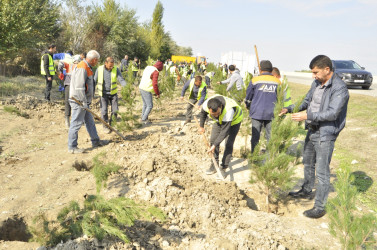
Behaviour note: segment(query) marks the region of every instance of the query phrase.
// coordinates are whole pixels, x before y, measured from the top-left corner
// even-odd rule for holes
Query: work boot
[[[75,154],[80,154],[86,152],[84,151],[86,150],[82,149],[75,147],[76,148],[68,149],[69,154],[70,153]]]
[[[101,140],[97,141],[93,143],[92,142],[92,147],[94,148],[104,146],[110,143],[110,141],[108,140]]]
[[[152,122],[148,119],[143,121],[142,119],[142,124],[146,125],[150,125]]]
[[[313,194],[312,196],[313,192],[311,191],[309,192],[305,191],[302,187],[299,191],[295,192],[289,192],[288,195],[293,197],[294,198],[300,198],[309,199],[309,200],[313,199]]]
[[[215,166],[212,164],[211,164],[210,168],[206,170],[206,174],[209,175],[215,174],[216,172]]]
[[[69,116],[65,116],[65,124],[68,129],[70,126],[70,117]]]
[[[327,212],[323,209],[318,208],[314,207],[312,209],[304,211],[304,216],[306,216],[306,217],[315,219],[323,217],[326,213]]]

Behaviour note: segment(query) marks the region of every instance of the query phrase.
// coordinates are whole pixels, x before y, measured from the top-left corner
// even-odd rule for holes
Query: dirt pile
[[[279,216],[255,210],[264,201],[255,197],[262,197],[258,190],[247,183],[242,185],[234,181],[218,181],[214,175],[208,176],[203,173],[210,163],[210,159],[206,153],[202,137],[197,131],[195,122],[182,126],[184,105],[180,105],[180,109],[172,105],[164,106],[163,114],[170,114],[168,119],[155,110],[152,115],[153,124],[125,134],[127,141],[121,140],[114,134],[103,134],[99,131],[101,139],[109,139],[113,142],[102,148],[88,150],[87,154],[73,155],[66,152],[67,131],[63,125],[63,105],[58,102],[46,103],[30,96],[24,96],[7,101],[2,105],[13,105],[30,114],[30,119],[24,124],[22,118],[11,118],[14,128],[17,124],[24,129],[14,135],[10,135],[1,143],[5,153],[21,147],[30,136],[41,141],[45,145],[32,151],[16,151],[14,157],[21,159],[11,163],[4,161],[0,165],[1,181],[11,175],[12,181],[5,182],[0,191],[4,196],[1,201],[10,201],[0,206],[0,213],[6,212],[7,217],[17,213],[26,218],[26,223],[31,225],[31,219],[42,210],[53,218],[61,208],[72,200],[83,201],[85,194],[95,194],[95,182],[91,173],[87,171],[78,171],[74,168],[84,162],[88,166],[92,158],[102,151],[106,151],[107,161],[116,163],[122,167],[120,172],[111,175],[102,194],[107,198],[125,196],[140,202],[145,202],[161,208],[168,217],[166,223],[138,221],[127,232],[132,243],[126,244],[114,239],[108,239],[101,242],[86,236],[57,245],[55,249],[236,249],[271,249],[322,248],[324,240],[329,243],[326,247],[335,249],[339,247],[327,232],[325,220],[314,221],[292,213],[288,216]],[[84,146],[90,143],[84,127],[79,133],[79,144]],[[1,120],[9,120],[10,114],[0,112]],[[13,145],[12,140],[18,137],[22,138],[19,144]],[[7,241],[0,244],[0,248],[11,244]],[[27,195],[22,196],[22,190],[30,190]],[[247,180],[249,172],[242,172]],[[25,209],[20,208],[20,204],[24,204]],[[206,130],[209,135],[210,126]]]

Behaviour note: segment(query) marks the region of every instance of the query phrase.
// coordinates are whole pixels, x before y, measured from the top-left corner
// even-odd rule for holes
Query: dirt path
[[[59,245],[55,249],[71,249],[79,246],[85,248],[99,248],[126,249],[134,247],[138,249],[274,249],[322,248],[337,249],[341,246],[328,233],[328,220],[326,216],[318,220],[313,220],[303,217],[302,211],[312,206],[313,201],[288,200],[284,207],[280,207],[278,215],[257,211],[264,208],[264,197],[257,185],[248,184],[249,171],[245,160],[234,158],[226,181],[216,180],[215,175],[209,176],[203,174],[210,162],[205,152],[201,137],[198,133],[194,122],[186,126],[179,133],[177,129],[184,119],[185,105],[176,101],[164,104],[162,112],[154,108],[151,118],[154,124],[125,134],[127,141],[122,141],[114,134],[103,134],[101,124],[97,126],[101,139],[108,139],[112,141],[109,145],[96,149],[90,149],[90,139],[84,127],[79,132],[79,146],[90,150],[80,156],[67,153],[67,130],[64,126],[63,115],[63,105],[58,103],[46,103],[32,97],[25,97],[14,101],[19,108],[30,115],[30,120],[7,113],[0,109],[0,144],[1,148],[0,167],[0,240],[0,249],[17,249],[36,248],[39,244],[24,242],[30,237],[23,228],[32,224],[33,217],[42,212],[52,218],[72,200],[83,202],[85,194],[96,194],[94,176],[89,172],[78,172],[71,166],[77,161],[89,164],[96,154],[105,151],[108,159],[122,166],[121,172],[111,176],[103,195],[108,198],[123,196],[129,197],[137,201],[146,201],[161,208],[169,217],[167,223],[160,225],[148,222],[138,222],[130,231],[131,244],[114,241],[99,242],[85,237]],[[299,166],[298,175],[303,170]]]

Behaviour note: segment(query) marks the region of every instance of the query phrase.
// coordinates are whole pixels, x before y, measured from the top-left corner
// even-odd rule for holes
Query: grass
[[[29,115],[26,113],[22,112],[17,108],[13,106],[5,106],[4,105],[3,110],[6,112],[17,115],[18,116],[26,118],[29,118]]]
[[[3,97],[12,96],[23,93],[29,93],[38,89],[43,90],[44,86],[44,82],[43,78],[39,77],[24,77],[20,76],[11,78],[9,77],[0,76],[0,96]]]
[[[377,150],[376,139],[373,135],[377,135],[376,127],[377,125],[377,117],[374,115],[377,104],[377,98],[373,97],[355,94],[350,94],[350,99],[348,105],[347,119],[345,128],[340,134],[336,142],[335,150],[333,156],[333,160],[331,164],[336,166],[340,160],[344,161],[351,165],[352,173],[355,177],[355,184],[359,190],[358,198],[359,202],[373,211],[377,212],[377,159],[374,157]],[[309,85],[294,84],[290,83],[292,99],[294,102],[307,93],[310,87]],[[352,165],[351,162],[355,160],[359,163]]]

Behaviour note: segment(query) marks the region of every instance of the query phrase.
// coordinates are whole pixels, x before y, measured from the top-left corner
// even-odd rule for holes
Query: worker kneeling
[[[219,161],[219,147],[222,141],[227,138],[225,145],[225,150],[223,155],[221,167],[224,169],[228,168],[232,155],[234,141],[239,131],[243,116],[242,108],[233,99],[219,95],[215,95],[204,102],[200,115],[200,127],[199,132],[204,134],[204,124],[207,117],[208,116],[215,121],[212,128],[210,143],[209,153],[214,153],[214,157],[218,164]],[[212,162],[210,168],[206,172],[206,174],[214,174],[216,171],[214,164]]]

